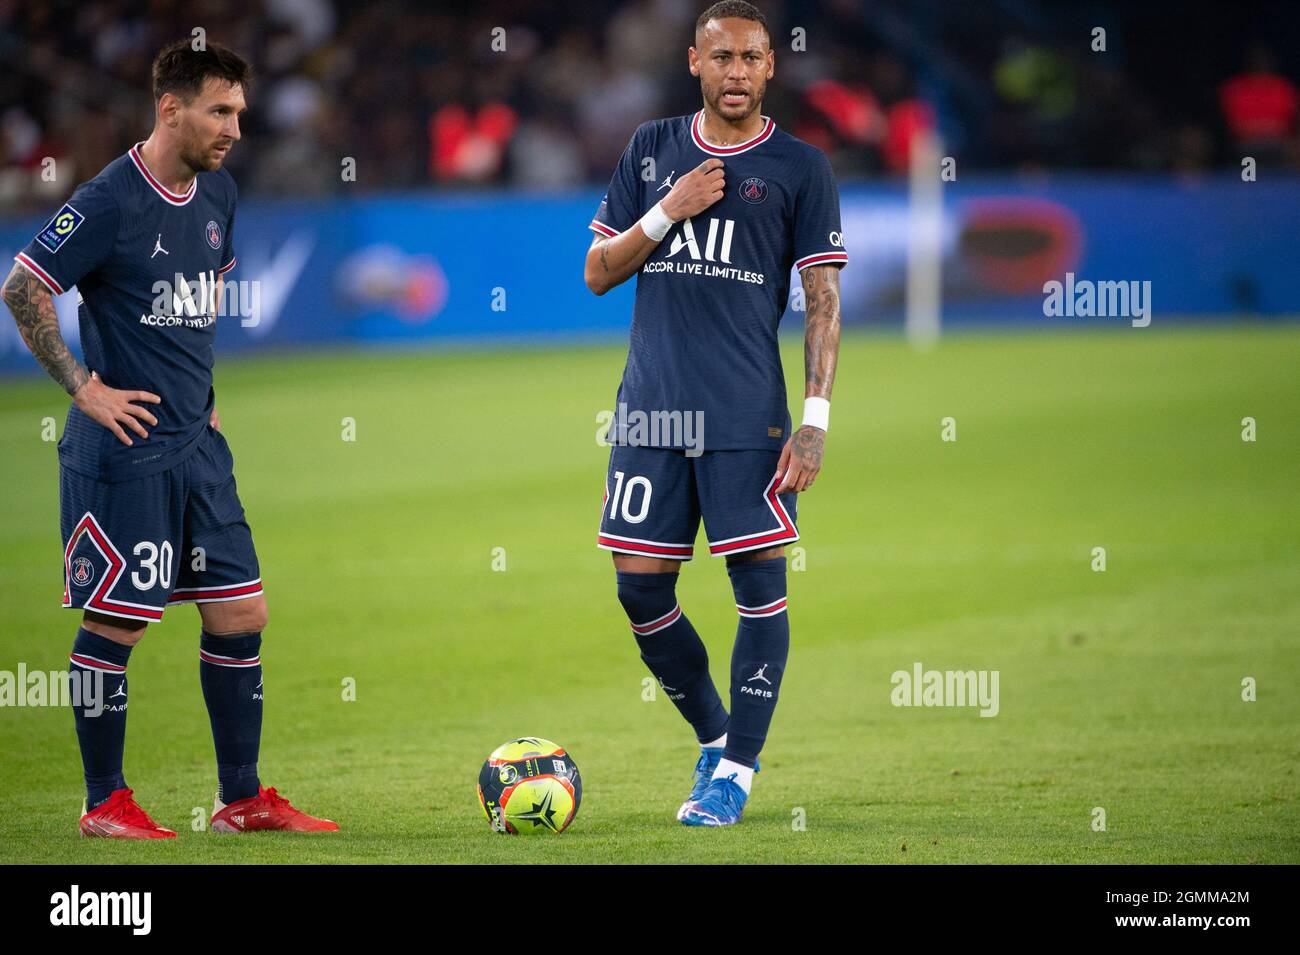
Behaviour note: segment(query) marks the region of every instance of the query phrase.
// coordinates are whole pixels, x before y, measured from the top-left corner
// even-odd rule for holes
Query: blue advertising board
[[[354,200],[289,201],[249,198],[240,203],[237,236],[238,266],[224,278],[232,285],[218,329],[219,355],[268,347],[498,342],[623,336],[630,320],[633,282],[598,298],[585,288],[581,267],[592,234],[585,228],[600,199],[599,190],[561,194],[400,194]],[[1055,178],[1039,181],[999,177],[946,184],[936,241],[943,279],[943,313],[945,323],[1028,323],[1046,328],[1077,319],[1046,316],[1044,283],[1066,279],[1149,282],[1153,320],[1247,315],[1290,316],[1300,313],[1300,273],[1292,258],[1300,243],[1300,179],[1246,183],[1233,176],[1181,181],[1164,178]],[[888,325],[901,321],[911,216],[905,182],[842,187],[843,226],[851,261],[842,278],[845,323]],[[11,321],[0,321],[0,374],[37,370]],[[43,218],[0,221],[0,252],[8,262],[46,223]],[[75,288],[57,301],[64,333],[76,348]],[[798,299],[784,322],[798,326]]]

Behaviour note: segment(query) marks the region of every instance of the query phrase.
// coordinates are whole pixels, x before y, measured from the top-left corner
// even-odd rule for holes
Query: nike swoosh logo
[[[246,326],[251,337],[265,337],[275,324],[305,268],[315,247],[315,239],[309,232],[299,231],[289,236],[277,252],[265,261],[255,258],[250,262],[248,271],[260,284],[260,313],[257,324]]]

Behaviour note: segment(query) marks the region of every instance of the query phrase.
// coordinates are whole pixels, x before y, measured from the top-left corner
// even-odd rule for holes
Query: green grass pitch
[[[82,790],[71,714],[55,707],[0,709],[0,861],[82,863],[453,862],[1300,862],[1300,327],[1241,327],[951,336],[926,355],[884,336],[845,337],[823,475],[799,505],[805,570],[790,573],[792,653],[781,701],[744,824],[728,831],[688,830],[673,821],[695,758],[694,738],[666,699],[642,700],[644,670],[616,598],[610,555],[593,547],[607,451],[595,442],[597,411],[611,406],[624,352],[617,346],[445,353],[278,355],[217,365],[218,404],[261,559],[272,614],[263,649],[267,691],[261,775],[302,807],[340,821],[340,835],[224,837],[191,829],[196,808],[210,809],[215,783],[211,741],[197,673],[198,616],[191,606],[170,610],[133,654],[126,775],[146,809],[182,836],[169,844],[119,844],[75,835]],[[0,669],[64,669],[78,616],[62,610],[55,446],[41,441],[42,418],[64,419],[65,403],[54,384],[34,378],[0,387],[3,522],[0,526]],[[488,751],[515,735],[545,735],[567,746],[585,777],[585,798],[574,826],[560,837],[509,838],[492,834],[475,801],[475,776]],[[892,706],[890,675],[919,661],[927,668],[999,671],[1001,712]],[[736,616],[722,561],[709,558],[701,540],[678,585],[682,604],[705,639],[723,695]],[[801,343],[784,343],[792,395],[801,391]],[[957,441],[941,441],[941,419],[956,419]],[[1258,441],[1241,440],[1245,416],[1257,419]],[[1092,548],[1106,548],[1106,571],[1092,571]],[[1244,678],[1257,680],[1257,702],[1242,701]],[[356,419],[356,441],[341,440],[343,418]],[[1104,808],[1106,831],[1093,831],[1094,808]]]

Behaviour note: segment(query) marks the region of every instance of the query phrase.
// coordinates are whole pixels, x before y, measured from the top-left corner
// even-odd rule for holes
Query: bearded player
[[[636,130],[590,227],[596,234],[584,263],[586,283],[598,296],[638,273],[630,346],[608,439],[612,443],[598,545],[613,552],[619,597],[646,665],[693,729],[701,746],[692,791],[677,816],[687,826],[722,826],[740,822],[779,695],[790,643],[784,545],[798,540],[795,495],[811,487],[821,467],[839,339],[839,270],[846,262],[837,189],[829,163],[820,151],[779,130],[760,108],[775,62],[765,18],[751,3],[728,0],[710,7],[698,20],[688,69],[700,78],[704,107],[694,115],[646,123]],[[730,714],[710,678],[706,648],[677,602],[675,587],[681,562],[690,559],[701,516],[713,556],[725,556],[739,619],[731,666]],[[805,403],[802,425],[792,434],[776,331],[787,301],[792,267],[799,272],[806,300]]]
[[[257,768],[263,704],[260,644],[268,613],[251,534],[236,490],[231,452],[219,429],[212,383],[213,345],[222,276],[234,266],[235,183],[221,164],[239,136],[250,72],[245,60],[215,43],[196,51],[186,39],[161,50],[152,67],[157,120],[151,135],[82,186],[17,258],[2,293],[32,354],[72,398],[59,453],[64,579],[63,606],[84,611],[69,660],[80,685],[102,679],[100,714],[73,706],[87,792],[79,829],[83,835],[130,839],[175,837],[176,833],[155,823],[135,800],[123,776],[128,660],[146,630],[172,604],[194,602],[201,616],[198,670],[214,738],[219,786],[210,827],[217,832],[338,830],[337,824],[299,812],[273,789],[261,787]],[[79,319],[86,366],[71,355],[61,336],[52,298],[75,285],[79,291]]]

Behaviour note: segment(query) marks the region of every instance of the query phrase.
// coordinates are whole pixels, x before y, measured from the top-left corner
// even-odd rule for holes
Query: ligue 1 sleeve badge
[[[755,204],[763,202],[768,193],[768,188],[766,183],[762,178],[752,177],[740,182],[739,193],[742,199]]]
[[[37,240],[50,252],[57,252],[63,242],[71,236],[82,223],[85,217],[69,204],[65,204],[54,217],[37,236]]]
[[[210,220],[205,227],[205,233],[207,241],[211,248],[215,250],[220,250],[221,246],[221,232],[219,227],[215,220]]]

